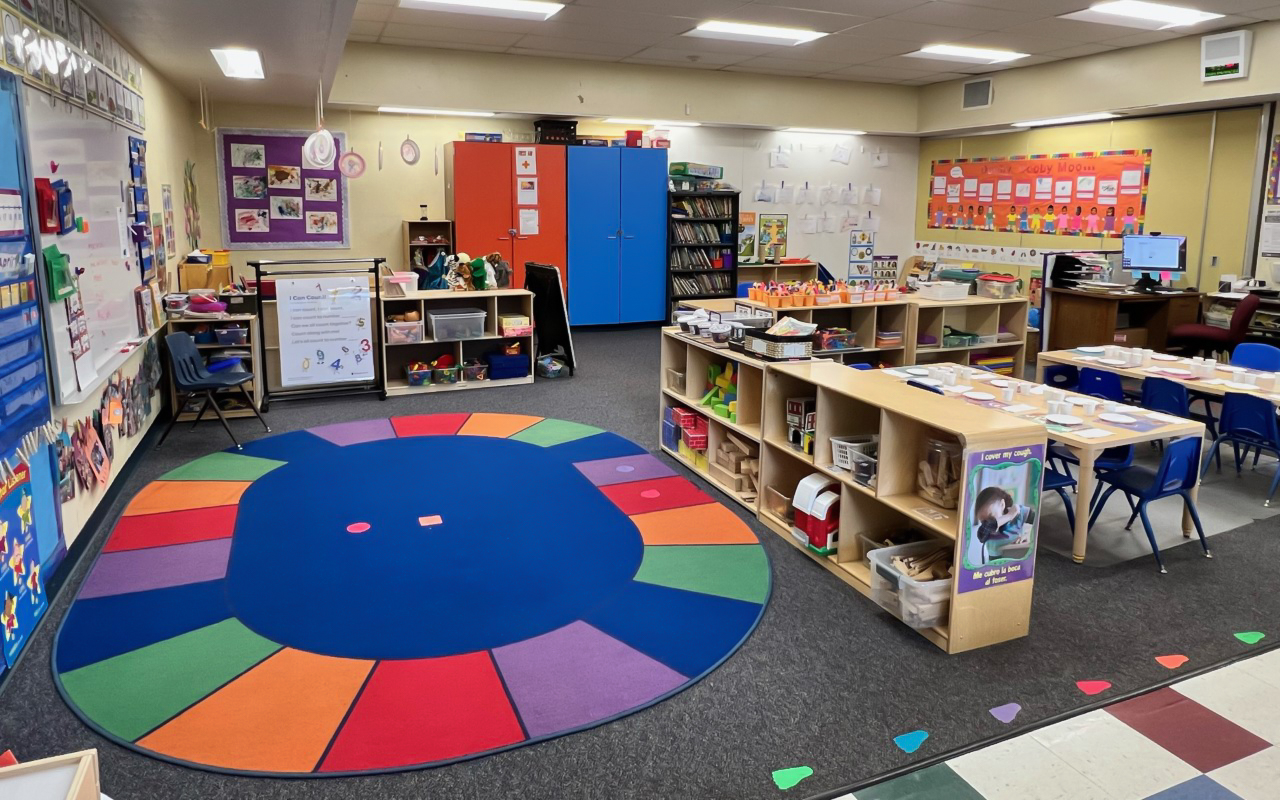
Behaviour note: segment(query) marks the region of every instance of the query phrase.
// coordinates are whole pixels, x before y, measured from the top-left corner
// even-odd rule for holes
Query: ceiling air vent
[[[990,106],[992,102],[992,80],[988,78],[963,83],[962,108],[966,110],[985,108]]]

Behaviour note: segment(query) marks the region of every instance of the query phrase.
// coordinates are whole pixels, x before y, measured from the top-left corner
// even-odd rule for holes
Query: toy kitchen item
[[[792,504],[794,511],[794,519],[791,530],[794,537],[808,548],[820,554],[829,554],[835,552],[839,522],[839,496],[838,482],[825,475],[815,473],[800,481],[793,495]]]

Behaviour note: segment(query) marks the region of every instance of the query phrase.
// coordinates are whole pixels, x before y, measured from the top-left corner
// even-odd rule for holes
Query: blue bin
[[[497,380],[528,377],[530,361],[528,354],[508,355],[497,353],[489,353],[484,357],[489,365],[489,380]]]

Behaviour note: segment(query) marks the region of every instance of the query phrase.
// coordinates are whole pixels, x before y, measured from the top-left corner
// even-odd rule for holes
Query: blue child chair
[[[1247,342],[1237,345],[1231,356],[1231,365],[1264,371],[1280,372],[1280,348],[1268,344]]]
[[[1059,389],[1072,390],[1079,384],[1079,371],[1076,366],[1055,364],[1046,367],[1043,376],[1043,383],[1048,386]]]
[[[1190,393],[1184,385],[1167,379],[1153,377],[1143,380],[1140,404],[1143,408],[1176,416],[1200,421],[1205,423],[1210,437],[1216,437],[1216,420],[1210,415],[1196,414],[1191,411],[1191,400]],[[1220,454],[1216,448],[1209,454],[1218,459],[1219,470],[1221,467]]]
[[[1232,442],[1236,471],[1240,475],[1243,459],[1250,449],[1255,447],[1260,454],[1264,450],[1280,457],[1280,426],[1277,422],[1276,408],[1270,399],[1256,395],[1230,392],[1225,395],[1217,434],[1211,445],[1214,452],[1225,442]],[[1280,482],[1280,468],[1278,468],[1264,505],[1268,508]],[[1207,471],[1210,459],[1206,459],[1201,474]],[[1239,449],[1245,447],[1244,453]]]
[[[1079,382],[1075,391],[1087,395],[1108,401],[1121,402],[1125,401],[1123,385],[1119,376],[1112,372],[1086,367],[1079,371]]]
[[[1060,496],[1063,502],[1070,530],[1075,528],[1075,522],[1073,504],[1065,489],[1075,487],[1077,481],[1069,475],[1059,472],[1052,468],[1046,468],[1043,477],[1043,491],[1054,491]]]
[[[1091,527],[1113,493],[1121,491],[1131,503],[1136,503],[1130,523],[1137,517],[1141,518],[1149,542],[1161,573],[1166,572],[1146,508],[1150,502],[1167,497],[1180,496],[1194,524],[1206,557],[1212,557],[1195,504],[1189,494],[1196,485],[1199,475],[1200,448],[1203,441],[1198,437],[1184,437],[1171,441],[1166,447],[1159,465],[1155,470],[1140,466],[1133,466],[1100,474],[1097,480],[1107,488],[1094,507],[1090,517]]]
[[[162,445],[176,423],[189,398],[199,394],[204,394],[204,401],[192,427],[196,428],[211,405],[237,449],[243,449],[231,430],[215,396],[216,391],[224,389],[239,388],[249,406],[267,431],[271,431],[245,385],[255,379],[252,372],[209,372],[191,336],[184,332],[175,332],[165,337],[178,396],[178,401],[172,411],[172,417],[157,445],[157,449]]]
[[[939,395],[945,395],[941,388],[914,380],[908,380],[907,384],[916,388],[922,389]]]

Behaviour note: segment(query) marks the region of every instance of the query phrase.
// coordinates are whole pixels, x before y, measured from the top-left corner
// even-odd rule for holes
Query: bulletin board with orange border
[[[927,228],[947,229],[1104,238],[1143,233],[1152,153],[1150,149],[932,161],[930,174]]]

